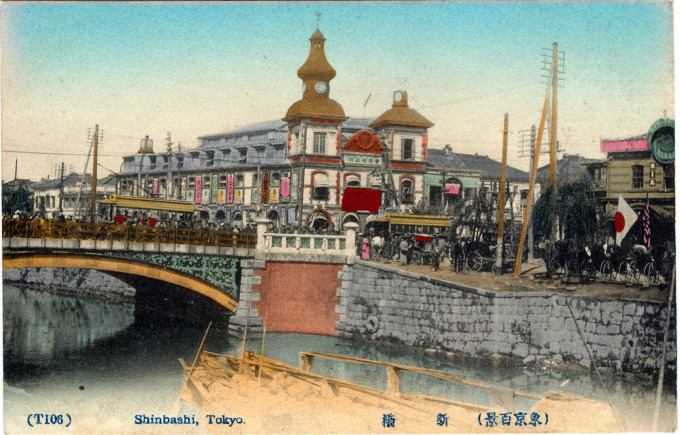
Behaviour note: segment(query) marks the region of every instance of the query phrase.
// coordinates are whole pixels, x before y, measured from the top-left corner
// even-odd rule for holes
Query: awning
[[[192,212],[200,210],[200,208],[188,202],[173,200],[166,200],[136,197],[122,196],[113,194],[107,199],[99,201],[100,204],[111,204],[123,208],[128,208],[165,211],[180,212]]]
[[[388,214],[381,220],[389,223],[391,225],[413,225],[432,226],[449,227],[450,223],[448,218],[443,216],[423,215],[392,214]]]
[[[343,194],[341,209],[343,212],[352,213],[356,212],[377,213],[381,203],[381,191],[376,189],[346,188]]]

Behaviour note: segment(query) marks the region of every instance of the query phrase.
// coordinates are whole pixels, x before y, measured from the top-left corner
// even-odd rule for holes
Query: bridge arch
[[[92,269],[107,272],[112,272],[140,276],[170,283],[196,292],[212,300],[231,311],[235,311],[238,302],[226,294],[219,287],[185,273],[175,270],[155,265],[118,258],[95,255],[90,255],[63,253],[22,253],[18,254],[3,254],[2,269],[39,268],[73,268]]]

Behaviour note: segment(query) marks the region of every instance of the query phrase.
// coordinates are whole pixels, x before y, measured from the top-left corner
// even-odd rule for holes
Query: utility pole
[[[93,152],[93,165],[92,174],[91,193],[91,197],[90,212],[92,216],[92,220],[94,223],[94,217],[96,213],[96,199],[97,177],[97,156],[98,148],[99,130],[98,123],[95,127],[93,141],[94,139]]]
[[[166,140],[168,156],[167,160],[168,168],[168,176],[166,184],[166,199],[173,199],[173,194],[174,184],[172,178],[172,146],[173,144],[171,138],[171,132],[168,131]]]
[[[61,163],[60,180],[60,185],[59,206],[59,211],[60,215],[63,214],[63,207],[64,185],[64,162]]]
[[[550,177],[549,182],[551,188],[554,192],[556,183],[555,178],[556,154],[556,138],[557,116],[557,86],[558,80],[557,76],[558,72],[558,46],[557,42],[553,42],[553,55],[552,62],[553,66],[552,77],[552,98],[550,138]]]
[[[496,256],[496,268],[499,274],[502,274],[503,252],[503,226],[505,202],[505,176],[507,160],[507,148],[508,126],[508,115],[506,112],[504,122],[502,156],[501,175],[499,189],[497,217],[497,233]]]
[[[555,190],[556,184],[556,159],[558,150],[557,135],[557,89],[559,85],[559,81],[564,79],[560,75],[564,76],[564,52],[558,50],[558,43],[554,41],[552,49],[542,48],[543,52],[542,71],[547,72],[542,77],[546,79],[546,96],[552,87],[550,122],[550,154],[549,177],[549,185],[551,189]]]
[[[18,159],[16,159],[15,162],[15,179],[14,177],[15,181],[17,179],[18,169]]]
[[[302,228],[303,206],[304,187],[305,185],[304,181],[305,175],[307,140],[307,125],[305,121],[302,121],[300,125],[300,138],[302,147],[301,148],[302,155],[301,156],[301,166],[299,172],[297,193],[298,195],[297,201],[298,205],[298,217],[297,228],[299,232]],[[313,198],[313,191],[312,196]]]
[[[531,211],[531,205],[533,205],[533,198],[529,198],[527,195],[527,201],[525,205],[525,214],[528,214],[528,261],[533,263],[534,259],[534,243],[533,222],[530,215]],[[530,151],[530,169],[529,174],[533,170],[535,154],[536,142],[536,126],[532,124],[531,133],[531,140],[532,148]]]
[[[548,98],[546,95],[541,120],[539,127],[538,134],[534,151],[534,160],[530,178],[530,184],[527,199],[527,210],[525,211],[521,234],[519,239],[514,271],[513,275],[515,278],[519,277],[524,239],[525,238],[528,221],[529,216],[531,212],[531,206],[536,175],[540,151],[540,146],[547,113],[548,103]]]

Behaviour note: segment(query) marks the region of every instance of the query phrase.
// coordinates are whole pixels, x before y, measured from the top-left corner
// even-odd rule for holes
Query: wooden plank
[[[391,365],[386,366],[387,378],[387,389],[389,393],[396,397],[400,397],[400,371],[395,367]]]
[[[189,367],[183,358],[178,358],[178,360],[180,364],[185,372],[190,369],[189,368]]]

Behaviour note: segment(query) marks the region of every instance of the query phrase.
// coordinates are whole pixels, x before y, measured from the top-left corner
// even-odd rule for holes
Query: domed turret
[[[303,98],[295,103],[289,109],[282,121],[286,122],[302,118],[310,118],[337,121],[343,121],[347,119],[340,104],[329,98],[330,87],[329,82],[335,77],[336,72],[326,59],[324,47],[325,38],[318,28],[310,38],[310,51],[307,59],[297,72],[298,77],[303,80]]]
[[[297,73],[298,77],[304,81],[312,80],[328,82],[336,76],[336,72],[326,59],[324,48],[325,38],[318,28],[310,38],[310,50],[308,58],[303,65],[299,68]]]
[[[398,126],[427,129],[435,125],[416,111],[408,107],[408,97],[406,91],[395,91],[392,108],[383,113],[370,124],[370,128],[377,129],[387,126]]]

